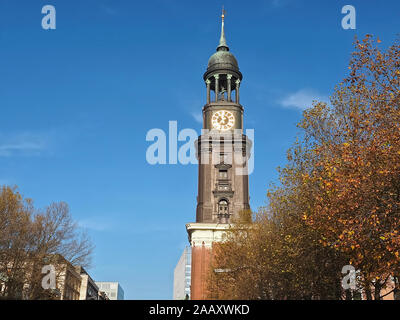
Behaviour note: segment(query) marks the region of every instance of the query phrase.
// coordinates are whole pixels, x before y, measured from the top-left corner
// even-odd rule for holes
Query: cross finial
[[[222,7],[222,15],[221,16],[223,22],[224,20],[224,19],[226,12],[224,9],[224,4]]]

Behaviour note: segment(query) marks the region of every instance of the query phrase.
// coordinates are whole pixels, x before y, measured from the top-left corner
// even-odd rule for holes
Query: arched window
[[[224,215],[228,214],[228,204],[227,200],[223,199],[221,201],[220,199],[218,206],[219,206],[218,210],[218,214],[220,215]]]
[[[228,223],[229,219],[229,204],[227,200],[225,199],[221,199],[218,203],[218,217],[219,223]]]

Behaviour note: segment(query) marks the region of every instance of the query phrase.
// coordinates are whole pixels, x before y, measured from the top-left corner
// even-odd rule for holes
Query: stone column
[[[215,76],[214,74],[215,82],[215,99],[216,103],[218,101],[219,89],[219,76],[217,73]]]
[[[231,102],[231,80],[232,76],[231,74],[227,74],[227,90],[228,98],[228,102]]]
[[[239,103],[239,97],[240,99],[239,93],[240,81],[238,78],[235,83],[236,83],[236,103],[240,104]]]
[[[207,104],[211,103],[210,102],[210,85],[211,81],[208,79],[204,82],[206,82],[207,90]]]

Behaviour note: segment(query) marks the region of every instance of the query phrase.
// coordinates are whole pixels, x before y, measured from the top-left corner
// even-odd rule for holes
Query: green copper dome
[[[210,71],[218,69],[229,69],[237,71],[239,71],[238,63],[236,59],[233,54],[228,51],[222,51],[222,50],[214,53],[210,58],[208,62],[207,72],[208,71]]]
[[[214,74],[220,74],[218,73],[227,74],[231,74],[235,76],[235,78],[242,79],[242,74],[240,73],[238,63],[234,55],[230,51],[229,53],[229,48],[226,42],[225,34],[224,29],[224,18],[222,15],[221,35],[218,47],[216,52],[210,57],[208,61],[207,70],[204,75],[204,79],[208,78]]]

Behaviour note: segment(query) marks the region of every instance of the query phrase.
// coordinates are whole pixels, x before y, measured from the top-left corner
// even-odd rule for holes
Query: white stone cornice
[[[209,223],[187,223],[186,228],[188,233],[189,241],[192,247],[199,246],[203,245],[210,248],[214,242],[220,242],[224,240],[227,230],[233,225],[229,224]]]

